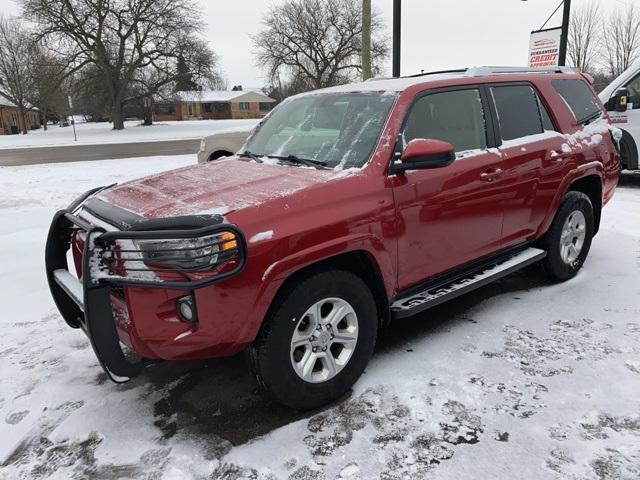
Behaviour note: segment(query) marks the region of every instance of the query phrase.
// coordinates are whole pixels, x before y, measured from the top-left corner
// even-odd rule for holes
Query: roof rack
[[[464,73],[468,71],[468,69],[466,68],[462,68],[460,69],[452,69],[436,71],[425,72],[421,72],[421,73],[404,76],[402,77],[405,78],[412,78],[424,76],[441,74],[460,73]]]
[[[437,71],[423,72],[416,74],[402,76],[401,78],[415,78],[425,76],[443,74],[462,74],[467,77],[471,77],[486,76],[495,74],[516,73],[577,73],[573,68],[566,66],[544,67],[529,67],[487,66],[480,66],[476,67],[444,70]],[[366,82],[396,79],[396,77],[371,77]]]
[[[437,71],[423,72],[416,74],[408,75],[404,75],[400,77],[371,77],[364,82],[378,81],[383,80],[391,80],[399,78],[414,78],[423,76],[443,74],[459,73],[462,74],[464,73],[469,69],[463,68],[461,69],[455,69],[443,70]]]
[[[546,67],[506,67],[484,66],[479,67],[473,67],[466,70],[465,76],[470,77],[485,76],[494,74],[509,73],[576,73],[571,67],[564,66]]]

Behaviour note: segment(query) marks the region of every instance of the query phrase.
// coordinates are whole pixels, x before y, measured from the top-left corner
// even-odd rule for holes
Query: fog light
[[[197,319],[195,304],[192,296],[186,296],[179,299],[177,303],[177,310],[179,318],[182,320],[189,323],[196,323]]]

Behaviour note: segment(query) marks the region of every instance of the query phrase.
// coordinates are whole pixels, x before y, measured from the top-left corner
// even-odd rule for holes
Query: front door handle
[[[502,169],[498,168],[494,169],[492,169],[481,173],[480,178],[482,181],[491,182],[501,177],[502,177],[503,171]]]

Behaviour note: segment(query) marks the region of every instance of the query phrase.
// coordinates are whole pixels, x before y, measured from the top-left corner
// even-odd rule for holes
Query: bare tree
[[[568,54],[569,60],[572,66],[577,68],[584,72],[594,73],[600,49],[601,21],[600,19],[601,13],[600,4],[591,2],[575,10],[571,16],[568,40]]]
[[[603,62],[606,68],[613,77],[616,77],[627,69],[640,58],[640,9],[637,5],[629,3],[625,9],[617,10],[611,15],[605,25],[604,29],[606,33],[603,37],[604,48],[603,51]]]
[[[289,0],[279,6],[273,6],[263,21],[265,29],[253,38],[258,64],[267,70],[270,80],[273,82],[284,74],[293,77],[301,77],[313,88],[320,88],[347,82],[360,76],[362,69],[361,57],[362,47],[362,5],[360,0]],[[371,30],[372,34],[371,53],[375,71],[380,68],[380,64],[388,55],[387,41],[380,37],[383,27],[379,14],[375,13],[371,15]]]
[[[139,70],[133,78],[130,86],[132,93],[129,98],[135,101],[142,99],[144,103],[144,125],[151,125],[153,104],[155,97],[167,99],[176,91],[183,90],[194,90],[200,87],[213,88],[219,88],[224,85],[224,81],[217,69],[218,60],[216,55],[209,47],[206,41],[195,37],[185,37],[176,44],[173,53],[163,62],[155,62]]]
[[[65,92],[67,82],[66,75],[66,71],[67,67],[61,59],[53,55],[47,53],[40,48],[36,47],[33,52],[30,62],[32,68],[30,73],[33,82],[31,90],[28,96],[29,102],[39,109],[41,121],[45,130],[47,130],[48,117],[52,115],[58,118],[64,115],[67,102]]]
[[[138,88],[131,88],[134,83],[145,83],[149,70],[156,70],[155,78],[165,82],[172,72],[177,77],[178,56],[185,54],[186,40],[196,37],[200,32],[199,12],[193,0],[26,0],[23,7],[24,15],[38,24],[40,37],[54,50],[65,56],[70,66],[68,73],[71,74],[90,65],[94,66],[106,85],[111,105],[111,116],[114,130],[124,129],[124,105],[150,93]],[[152,90],[161,88],[154,84]]]
[[[28,130],[25,113],[29,110],[28,100],[33,88],[33,79],[30,61],[33,57],[34,49],[34,44],[26,31],[23,24],[16,19],[0,16],[0,94],[17,106],[19,128],[23,134],[27,134]]]

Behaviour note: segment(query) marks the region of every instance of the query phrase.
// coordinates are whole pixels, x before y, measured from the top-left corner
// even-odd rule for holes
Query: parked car
[[[202,139],[198,153],[198,163],[204,163],[226,157],[231,156],[239,150],[248,138],[255,125],[249,125],[230,129],[226,129],[207,136]]]
[[[623,134],[620,144],[622,168],[629,170],[640,170],[639,160],[640,138],[640,64],[636,64],[624,72],[602,91],[599,96],[605,106],[612,123],[619,127]]]
[[[563,69],[547,70],[476,68],[467,70],[374,81],[320,90],[292,97],[276,108],[235,156],[90,191],[54,216],[46,247],[46,269],[53,298],[69,326],[84,329],[102,366],[113,381],[126,381],[157,360],[182,360],[232,355],[245,350],[257,382],[276,400],[297,410],[318,407],[343,395],[363,373],[382,327],[392,319],[413,315],[536,262],[552,277],[562,281],[574,277],[583,265],[600,224],[602,207],[613,197],[621,166],[605,111],[585,77]],[[122,351],[121,342],[141,358],[132,363]],[[67,250],[72,249],[73,265],[67,265]]]

